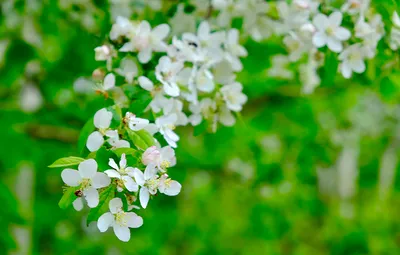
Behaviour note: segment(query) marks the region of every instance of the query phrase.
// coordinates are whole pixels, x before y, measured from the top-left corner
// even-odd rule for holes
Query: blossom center
[[[146,185],[149,189],[154,191],[155,190],[158,188],[159,180],[155,178],[148,180],[146,184]]]
[[[331,26],[330,26],[326,28],[326,34],[330,36],[333,36],[334,32],[334,28]]]
[[[135,38],[135,45],[138,50],[141,51],[148,47],[150,39],[146,36],[139,36]]]
[[[161,167],[161,168],[165,169],[170,167],[170,162],[166,160],[163,160],[160,165]]]
[[[115,219],[116,223],[120,225],[121,226],[127,226],[127,222],[125,218],[126,218],[126,213],[122,211],[121,211],[117,213],[116,212]]]
[[[87,178],[83,178],[85,179],[82,179],[81,183],[80,183],[82,191],[83,190],[84,190],[90,187],[91,185],[91,180]]]

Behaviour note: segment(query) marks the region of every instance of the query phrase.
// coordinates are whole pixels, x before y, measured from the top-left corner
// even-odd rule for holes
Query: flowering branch
[[[365,60],[373,58],[377,53],[377,45],[385,34],[382,19],[366,1],[350,0],[339,9],[321,8],[319,1],[308,0],[280,1],[269,4],[260,0],[213,0],[205,9],[197,5],[190,15],[186,15],[179,6],[170,23],[174,32],[179,25],[172,21],[177,20],[206,17],[208,21],[194,20],[193,24],[200,21],[196,32],[173,33],[169,24],[159,24],[153,28],[147,20],[132,20],[118,15],[110,31],[108,41],[95,49],[95,59],[105,64],[93,72],[94,83],[81,78],[73,85],[77,91],[84,92],[95,90],[100,96],[113,101],[113,105],[99,109],[83,129],[78,142],[84,158],[71,157],[58,160],[49,167],[70,167],[78,165],[78,170],[67,168],[60,174],[67,187],[59,204],[62,209],[72,205],[78,212],[86,204],[91,208],[87,222],[96,221],[101,233],[112,227],[117,237],[124,242],[130,239],[130,228],[139,228],[143,223],[143,219],[131,210],[147,207],[151,198],[160,193],[170,196],[179,195],[182,185],[169,177],[169,171],[176,163],[175,150],[181,137],[175,132],[175,127],[191,125],[199,129],[217,130],[219,125],[232,126],[236,121],[235,115],[241,112],[248,97],[242,92],[243,86],[236,79],[236,73],[243,70],[241,59],[249,54],[239,41],[249,36],[256,41],[265,40],[274,34],[280,38],[288,51],[288,55],[276,55],[272,61],[273,65],[268,71],[269,76],[292,80],[297,76],[286,67],[291,63],[299,64],[299,79],[303,85],[302,93],[312,93],[321,81],[318,70],[326,62],[325,77],[339,69],[344,78],[349,78],[355,73],[363,73],[366,69]],[[394,13],[390,47],[394,50],[400,47],[400,18]],[[243,20],[240,29],[231,27],[236,18]]]

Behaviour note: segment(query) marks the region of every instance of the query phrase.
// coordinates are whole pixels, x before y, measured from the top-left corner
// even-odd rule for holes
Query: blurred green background
[[[157,196],[147,209],[138,212],[144,219],[144,226],[133,231],[130,243],[121,243],[112,233],[100,234],[95,225],[85,226],[85,212],[63,211],[57,205],[62,193],[61,169],[50,169],[46,167],[60,157],[77,155],[77,138],[83,125],[103,104],[103,100],[95,95],[80,95],[74,92],[73,84],[80,77],[89,77],[98,64],[94,60],[94,48],[102,43],[110,27],[110,5],[105,1],[36,0],[18,1],[2,0],[0,4],[0,135],[2,143],[0,147],[0,254],[215,254],[293,254],[297,255],[322,254],[342,255],[353,254],[400,254],[399,179],[398,169],[400,109],[397,103],[400,96],[400,76],[395,67],[381,68],[396,53],[383,53],[368,63],[368,73],[346,81],[328,70],[337,64],[328,59],[325,67],[320,70],[323,85],[311,96],[300,95],[300,82],[290,82],[269,77],[267,73],[273,55],[286,52],[275,37],[261,44],[250,41],[245,42],[250,56],[243,60],[245,71],[238,76],[250,98],[236,126],[232,128],[220,128],[216,134],[193,135],[193,128],[180,128],[181,143],[177,151],[178,164],[170,174],[184,185],[178,197]],[[164,18],[156,14],[153,21]]]

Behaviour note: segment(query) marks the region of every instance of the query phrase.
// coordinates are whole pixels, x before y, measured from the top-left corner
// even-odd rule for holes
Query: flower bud
[[[158,162],[160,156],[160,152],[157,148],[156,146],[151,146],[143,153],[142,157],[142,161],[144,165],[147,165],[151,163],[157,163],[157,160]]]
[[[102,45],[102,46],[97,47],[93,50],[95,50],[95,60],[98,61],[104,61],[110,58],[112,54],[112,51],[110,47],[106,45]]]
[[[92,78],[96,81],[101,81],[103,80],[105,76],[105,72],[102,69],[98,68],[94,70],[92,74]]]

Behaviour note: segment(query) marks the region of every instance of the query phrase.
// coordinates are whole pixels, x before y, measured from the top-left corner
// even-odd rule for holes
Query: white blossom
[[[156,126],[159,131],[163,136],[166,141],[171,147],[176,148],[177,146],[176,142],[179,140],[179,136],[173,131],[175,129],[175,125],[178,119],[177,115],[175,114],[171,114],[169,115],[162,116],[158,118],[157,118],[155,122]]]
[[[135,32],[128,43],[124,44],[124,46],[119,50],[123,52],[128,52],[132,51],[134,52],[138,51],[138,59],[140,63],[148,63],[152,56],[153,51],[158,52],[165,52],[167,49],[167,45],[163,40],[167,37],[170,30],[170,28],[167,24],[163,24],[159,25],[152,29],[148,21],[145,20],[140,23]]]
[[[146,208],[151,195],[155,195],[158,189],[160,192],[169,196],[173,196],[178,195],[181,189],[181,185],[179,182],[172,180],[165,174],[162,175],[161,178],[157,175],[157,170],[154,164],[148,164],[144,172],[144,173],[138,169],[135,169],[134,175],[137,183],[141,186],[139,196],[140,203],[143,208]]]
[[[129,143],[124,140],[119,139],[118,131],[110,129],[111,121],[113,117],[111,112],[106,109],[107,108],[102,108],[96,112],[93,122],[95,127],[97,128],[97,131],[92,132],[88,137],[86,145],[90,152],[96,151],[105,143],[104,136],[108,137],[108,142],[115,147],[119,148],[124,147],[129,147]]]
[[[141,118],[135,117],[137,116],[130,112],[127,112],[125,116],[125,120],[128,124],[129,128],[134,131],[138,131],[146,128],[149,124],[149,120]]]
[[[123,206],[122,200],[119,198],[114,198],[110,200],[109,205],[110,212],[108,212],[100,216],[97,223],[98,228],[101,232],[105,232],[108,228],[112,227],[116,236],[120,240],[124,242],[128,242],[131,236],[129,228],[140,228],[143,224],[143,219],[134,212],[124,212],[122,208]]]
[[[341,60],[341,66],[340,68],[342,73],[345,78],[350,78],[352,74],[352,72],[358,73],[362,73],[364,72],[366,68],[364,60],[363,52],[361,47],[360,44],[355,44],[346,48],[339,56],[339,60]]]
[[[136,28],[132,22],[128,19],[124,17],[120,16],[116,18],[116,23],[113,24],[110,34],[110,39],[114,41],[121,37],[127,37],[129,38],[133,36],[136,30]]]
[[[236,112],[241,111],[242,109],[243,104],[247,102],[247,97],[246,95],[242,93],[243,86],[239,82],[235,82],[235,83],[228,85],[223,86],[221,89],[221,93],[226,104],[228,108],[229,109]]]
[[[288,57],[284,55],[276,55],[272,57],[272,67],[267,71],[269,76],[273,77],[277,77],[290,80],[291,78],[292,80],[294,76],[293,71],[288,68],[288,66],[290,63],[289,57]]]
[[[106,170],[105,173],[106,174],[111,178],[116,178],[121,181],[118,186],[117,188],[120,193],[122,190],[121,183],[129,192],[134,192],[138,191],[138,185],[133,179],[134,168],[132,167],[127,167],[127,164],[126,155],[122,153],[119,165],[119,167],[116,163],[111,157],[109,160],[109,166],[113,168],[112,169]]]
[[[142,160],[143,164],[147,166],[147,165],[152,164],[156,166],[160,171],[166,171],[167,168],[175,166],[176,162],[175,151],[169,146],[164,147],[162,148],[158,148],[155,146],[151,146],[144,152],[142,156]]]
[[[115,88],[116,78],[114,74],[112,73],[108,73],[104,78],[103,82],[99,84],[98,83],[95,87],[96,92],[101,93],[107,96],[108,96],[108,91],[110,91]]]
[[[350,31],[340,26],[342,22],[342,13],[338,11],[332,13],[329,17],[321,13],[319,13],[314,17],[313,21],[313,25],[317,28],[317,32],[313,35],[313,42],[315,46],[319,48],[327,45],[329,49],[335,52],[341,52],[343,48],[342,41],[345,41],[349,39],[351,35]]]
[[[157,66],[156,67],[156,76],[157,78],[163,85],[164,92],[168,95],[176,97],[177,96],[179,96],[180,90],[176,82],[178,72],[183,68],[183,63],[179,61],[173,62],[169,57],[165,56],[164,56],[162,57],[161,57]]]
[[[83,208],[83,198],[86,200],[89,207],[93,208],[97,206],[99,202],[99,194],[97,189],[107,187],[110,183],[110,178],[106,174],[97,172],[97,162],[93,159],[89,159],[82,162],[78,165],[78,171],[73,169],[64,169],[61,174],[63,180],[67,185],[71,187],[75,187],[82,192],[83,196],[84,197],[78,197],[73,203],[74,208],[79,211]]]
[[[228,31],[227,36],[225,43],[226,52],[225,57],[228,62],[231,63],[232,67],[234,71],[240,71],[244,68],[239,58],[240,57],[246,57],[248,53],[247,52],[247,51],[243,46],[239,44],[239,31],[236,29],[232,29]]]
[[[118,74],[125,77],[126,82],[130,83],[130,85],[133,81],[134,77],[136,77],[138,74],[138,68],[136,63],[133,59],[129,57],[126,57],[121,60],[120,67],[115,70]]]

